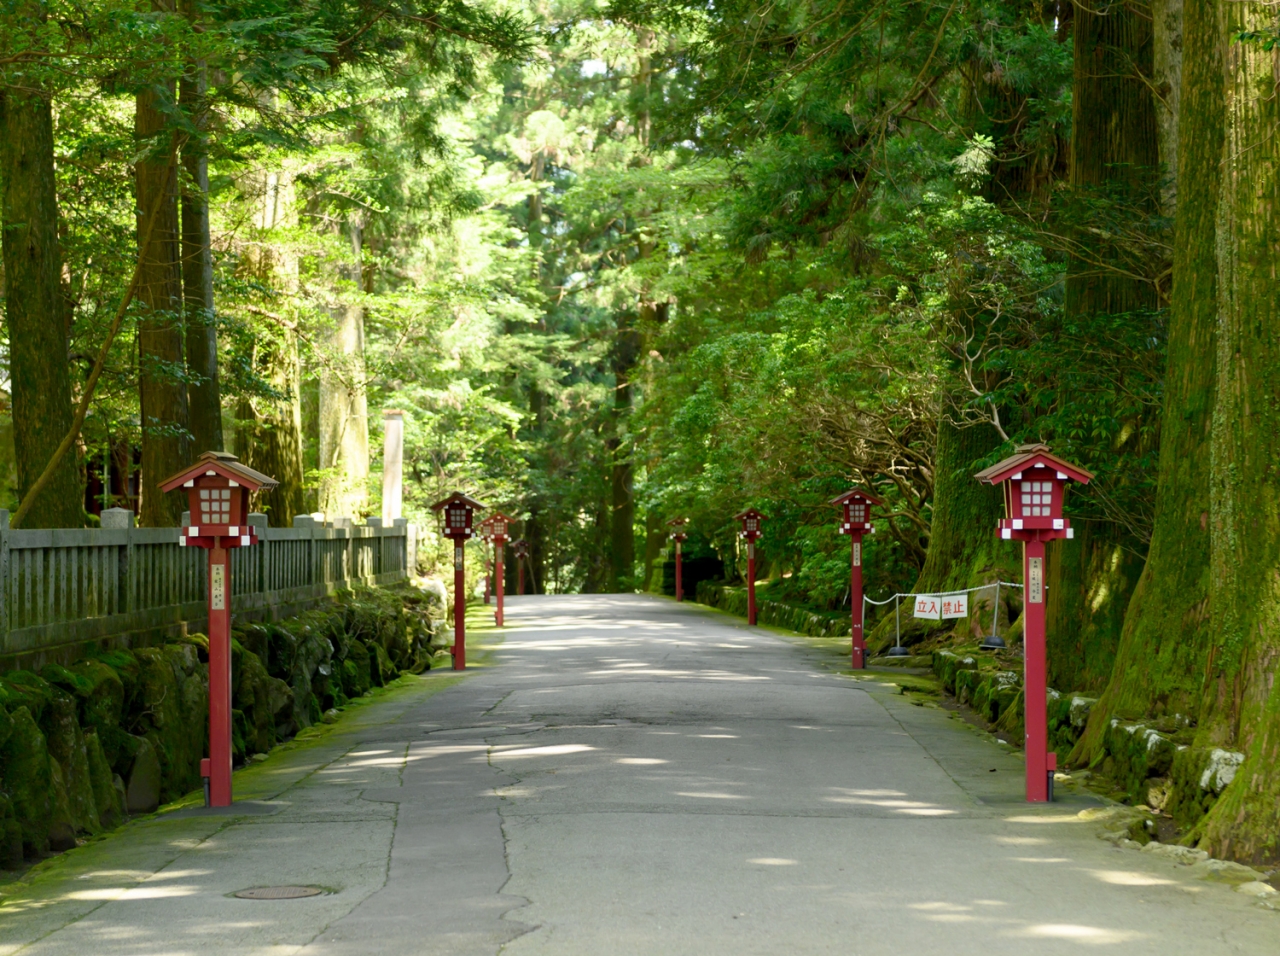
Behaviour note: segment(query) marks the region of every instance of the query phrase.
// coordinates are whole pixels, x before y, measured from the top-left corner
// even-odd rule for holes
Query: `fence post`
[[[256,590],[264,595],[269,590],[270,572],[271,545],[267,535],[269,524],[268,516],[264,513],[249,513],[246,520],[249,526],[257,528],[258,545],[256,559]]]

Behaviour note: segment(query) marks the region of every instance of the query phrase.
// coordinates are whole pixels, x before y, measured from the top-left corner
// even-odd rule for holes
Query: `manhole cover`
[[[271,887],[258,887],[241,890],[234,894],[237,898],[257,900],[287,900],[311,897],[321,895],[324,891],[318,888],[309,886],[275,886]]]

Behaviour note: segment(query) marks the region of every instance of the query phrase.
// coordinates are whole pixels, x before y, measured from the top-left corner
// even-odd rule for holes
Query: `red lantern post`
[[[1051,774],[1056,765],[1056,756],[1048,753],[1045,617],[1045,542],[1074,536],[1068,520],[1062,516],[1066,486],[1070,480],[1088,484],[1093,474],[1051,454],[1044,444],[1021,445],[1014,455],[976,474],[978,481],[1003,487],[1006,518],[998,523],[1000,538],[1024,542],[1024,697],[1026,757],[1026,799],[1030,802],[1050,801],[1052,794]]]
[[[508,539],[508,530],[511,518],[498,511],[485,522],[488,526],[490,539],[494,547],[493,562],[494,587],[496,596],[495,624],[499,627],[504,627],[504,598],[505,578],[504,546]]]
[[[517,564],[517,594],[523,597],[524,591],[524,563],[528,556],[528,543],[523,539],[519,539],[513,543],[513,549]]]
[[[851,539],[851,561],[850,594],[852,614],[852,630],[851,662],[853,669],[865,669],[865,655],[866,649],[863,613],[862,540],[863,533],[876,531],[870,522],[870,511],[872,506],[881,504],[881,500],[857,488],[831,500],[831,504],[840,506],[843,512],[840,533],[849,535]]]
[[[740,536],[746,541],[748,568],[747,574],[748,596],[748,625],[756,625],[757,621],[755,590],[755,542],[762,536],[761,525],[766,516],[754,509],[748,509],[734,516],[741,524]]]
[[[232,583],[229,549],[252,546],[257,540],[255,527],[247,525],[250,493],[275,488],[278,482],[240,463],[235,456],[218,452],[205,452],[195,464],[164,482],[160,486],[165,493],[181,488],[187,489],[191,525],[180,530],[179,543],[184,546],[203,548],[209,552],[207,585],[209,654],[209,757],[201,762],[201,775],[207,779],[207,805],[219,808],[232,805],[231,655],[230,640]]]
[[[459,492],[455,493],[432,505],[432,510],[443,514],[443,535],[452,541],[454,548],[455,602],[455,643],[453,649],[453,670],[464,670],[466,665],[465,648],[465,607],[466,603],[465,588],[464,547],[466,540],[474,535],[473,524],[474,512],[486,508],[483,504]]]
[[[665,523],[674,529],[669,536],[674,543],[675,553],[675,598],[677,602],[682,602],[683,598],[682,566],[682,543],[687,540],[687,534],[682,530],[688,521],[683,518],[674,518]]]

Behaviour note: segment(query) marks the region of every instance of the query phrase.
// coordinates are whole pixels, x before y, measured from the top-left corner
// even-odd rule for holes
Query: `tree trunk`
[[[1208,613],[1210,534],[1208,530],[1209,444],[1214,397],[1217,306],[1216,222],[1222,151],[1222,40],[1216,23],[1217,0],[1185,0],[1185,69],[1182,75],[1177,211],[1174,245],[1173,282],[1153,534],[1146,563],[1127,610],[1112,676],[1071,759],[1089,764],[1097,755],[1110,719],[1181,714],[1197,719],[1209,640]]]
[[[632,403],[632,375],[643,346],[643,332],[621,321],[616,336],[612,359],[615,383],[612,417],[612,435],[607,443],[611,453],[610,564],[609,590],[635,591],[634,521],[635,517],[632,458],[634,447],[629,432]],[[652,306],[645,306],[646,311],[652,313]]]
[[[182,238],[182,269],[187,367],[190,378],[188,385],[189,416],[193,450],[197,454],[210,450],[223,450],[222,417],[219,379],[208,199],[208,166],[205,141],[193,136],[182,149],[182,161],[186,176],[181,198]],[[194,64],[191,73],[180,82],[180,95],[183,108],[198,126],[203,124],[203,103],[206,81],[206,70],[203,64]]]
[[[1139,191],[1156,172],[1160,161],[1155,110],[1147,79],[1152,71],[1152,26],[1150,20],[1124,4],[1109,5],[1103,13],[1081,3],[1074,14],[1074,55],[1071,185],[1078,189],[1094,189],[1108,183],[1127,184]],[[1129,277],[1110,274],[1094,265],[1073,259],[1068,271],[1065,306],[1068,315],[1099,313],[1118,314],[1156,305],[1153,285]],[[1096,237],[1082,237],[1082,244],[1097,247]],[[1097,249],[1099,259],[1106,257],[1106,249]]]
[[[319,378],[319,454],[321,473],[320,510],[327,514],[358,518],[366,507],[369,470],[369,441],[364,359],[364,310],[360,304],[343,300],[343,290],[337,290],[336,301],[329,311],[334,324],[329,341],[329,365],[321,368]],[[349,227],[354,264],[341,269],[344,277],[353,283],[354,289],[347,295],[358,295],[362,290],[362,229],[352,222]]]
[[[57,234],[57,214],[51,100],[44,94],[11,90],[0,94],[0,181],[4,182],[0,220],[3,224],[3,258],[13,420],[19,498],[36,482],[72,425],[73,413],[68,357],[68,327],[60,283],[61,259]],[[30,528],[83,527],[83,490],[75,454],[65,454],[52,480],[27,514],[23,525]]]
[[[1280,660],[1280,478],[1276,464],[1280,457],[1280,280],[1276,266],[1280,237],[1280,157],[1277,53],[1255,42],[1229,42],[1224,49],[1222,178],[1217,225],[1218,274],[1217,385],[1211,431],[1210,541],[1210,647],[1198,742],[1246,754],[1235,779],[1201,823],[1202,846],[1214,855],[1255,862],[1280,860],[1280,684],[1275,679]],[[1218,4],[1220,37],[1275,27],[1275,7],[1261,2]]]
[[[259,498],[258,506],[267,512],[272,526],[289,527],[296,515],[305,512],[300,382],[301,376],[296,332],[278,326],[258,337],[254,357],[255,370],[286,398],[277,401],[268,399],[241,400],[237,409],[236,453],[244,462],[279,481],[277,488]],[[257,191],[254,225],[257,239],[246,258],[256,280],[288,296],[298,292],[298,262],[291,253],[281,256],[274,255],[273,230],[297,227],[297,215],[292,174],[284,169],[261,174],[252,185]]]
[[[136,96],[135,133],[142,153],[135,166],[137,220],[140,276],[136,298],[141,309],[138,336],[139,383],[142,442],[142,525],[147,526],[176,526],[186,505],[182,495],[166,495],[158,490],[160,482],[190,464],[187,392],[184,377],[184,339],[181,314],[183,293],[179,259],[181,241],[178,218],[177,170],[156,147],[157,140],[169,141],[163,107],[175,91],[148,87]],[[152,209],[157,213],[148,244],[141,246]]]

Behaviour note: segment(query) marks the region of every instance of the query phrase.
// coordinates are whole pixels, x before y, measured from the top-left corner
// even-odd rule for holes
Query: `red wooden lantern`
[[[860,489],[853,489],[833,499],[830,503],[842,508],[841,534],[848,534],[851,539],[851,562],[850,593],[852,617],[852,637],[851,660],[853,669],[864,669],[866,647],[864,629],[862,564],[862,537],[864,533],[876,531],[871,523],[871,507],[881,504],[881,500]]]
[[[517,594],[522,596],[524,593],[524,564],[529,555],[528,542],[524,539],[519,539],[512,544],[513,550],[517,563]]]
[[[1074,537],[1069,521],[1062,515],[1066,487],[1071,480],[1087,485],[1093,474],[1051,454],[1045,444],[1020,445],[1015,454],[976,474],[978,481],[1003,487],[1006,517],[997,523],[1000,538],[1024,542],[1024,688],[1026,743],[1026,798],[1033,803],[1052,799],[1052,767],[1056,765],[1056,755],[1048,754],[1047,729],[1047,692],[1045,634],[1045,541]]]
[[[486,547],[484,556],[486,571],[484,578],[484,602],[486,606],[490,603],[493,572],[493,565]],[[477,525],[478,536],[487,544],[492,544],[492,518],[486,518]]]
[[[682,569],[682,543],[687,540],[687,534],[683,530],[687,523],[687,519],[681,517],[669,520],[665,523],[673,529],[669,535],[669,539],[674,542],[675,574],[675,598],[677,602],[682,602],[683,598]]]
[[[755,590],[755,543],[762,535],[762,523],[767,517],[755,509],[748,509],[734,516],[741,522],[740,536],[747,542],[747,552],[748,570],[747,574],[748,596],[748,623],[756,626],[757,620]]]
[[[247,524],[250,493],[277,487],[277,481],[240,463],[234,455],[218,452],[205,452],[196,463],[159,485],[163,492],[186,488],[191,524],[180,531],[179,543],[184,546],[199,547],[208,550],[209,724],[209,757],[201,762],[201,774],[208,780],[207,805],[230,806],[232,801],[231,657],[230,638],[232,582],[229,549],[249,546],[257,542],[256,528]]]
[[[448,497],[431,505],[432,510],[441,515],[443,527],[442,534],[454,542],[455,597],[455,642],[453,650],[453,669],[458,670],[465,669],[465,591],[464,546],[467,539],[474,536],[473,523],[474,513],[485,508],[484,504],[459,492],[455,492]]]
[[[488,527],[488,537],[494,548],[493,567],[493,574],[496,596],[495,624],[499,627],[504,627],[504,580],[505,564],[503,554],[505,545],[509,539],[508,530],[512,519],[501,512],[497,512],[485,521]]]

